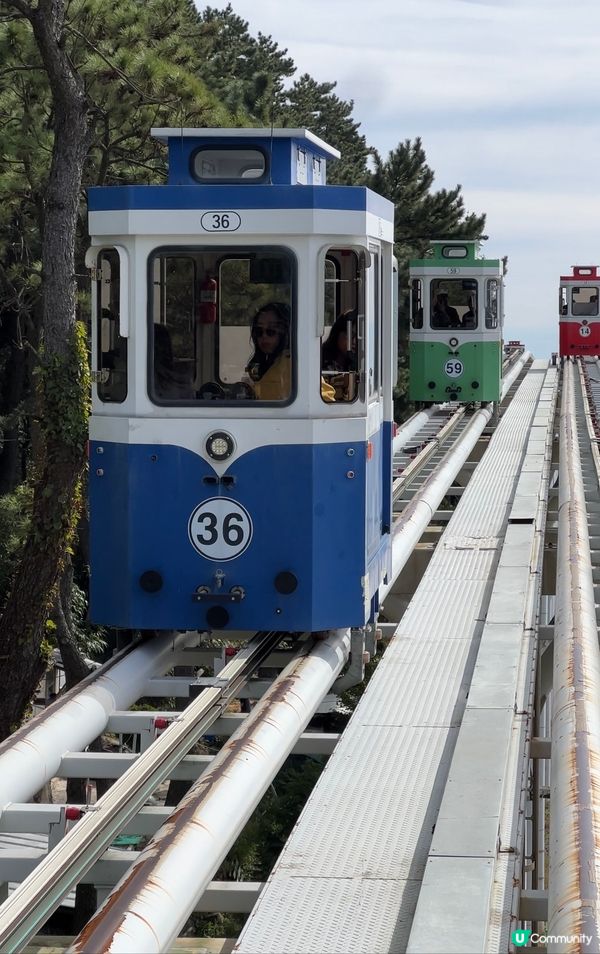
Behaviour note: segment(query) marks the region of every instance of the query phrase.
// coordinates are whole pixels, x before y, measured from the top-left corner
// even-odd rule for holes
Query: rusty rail
[[[547,935],[558,939],[548,943],[548,952],[577,951],[596,952],[600,950],[599,905],[598,888],[600,881],[600,661],[584,490],[577,430],[574,363],[567,361],[564,367],[560,425],[560,448],[557,601],[555,625],[551,765],[549,909]]]
[[[210,769],[198,780],[69,949],[72,954],[108,954],[112,952],[144,952],[148,954],[168,950],[224,857],[264,793],[345,662],[350,648],[350,630],[332,632],[308,654],[291,662],[216,757]]]

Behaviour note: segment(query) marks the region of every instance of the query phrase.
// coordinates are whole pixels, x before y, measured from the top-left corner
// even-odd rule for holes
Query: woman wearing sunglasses
[[[254,350],[246,369],[258,400],[287,400],[291,392],[291,365],[289,345],[290,314],[288,306],[283,303],[268,303],[257,312],[252,322],[251,335]]]

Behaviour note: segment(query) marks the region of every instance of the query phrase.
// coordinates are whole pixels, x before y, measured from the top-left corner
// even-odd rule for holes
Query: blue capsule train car
[[[390,565],[392,386],[394,377],[393,204],[363,187],[326,186],[326,163],[340,153],[304,129],[161,129],[152,131],[168,147],[169,171],[167,185],[92,188],[89,192],[90,267],[93,281],[93,401],[90,435],[91,620],[125,628],[312,631],[365,624],[376,616],[379,589]]]

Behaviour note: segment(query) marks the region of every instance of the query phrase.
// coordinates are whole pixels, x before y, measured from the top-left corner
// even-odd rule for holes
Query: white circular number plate
[[[580,336],[585,337],[589,336],[591,334],[591,330],[589,326],[587,325],[581,325],[579,329]]]
[[[199,554],[209,559],[217,561],[227,561],[239,556],[246,550],[252,538],[253,528],[249,513],[236,501],[222,497],[208,499],[194,509],[190,517],[188,529],[190,541]]]
[[[444,366],[444,371],[446,375],[452,378],[456,378],[463,374],[464,366],[460,360],[447,360]]]
[[[206,231],[211,232],[234,231],[240,227],[241,221],[239,214],[234,211],[229,210],[205,212],[201,218],[201,227]]]

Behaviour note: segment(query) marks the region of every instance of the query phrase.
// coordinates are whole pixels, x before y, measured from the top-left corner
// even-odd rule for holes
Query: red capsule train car
[[[593,356],[600,356],[600,322],[599,307],[600,273],[599,266],[573,266],[571,275],[561,276],[559,295],[559,351],[561,357],[582,355]]]

